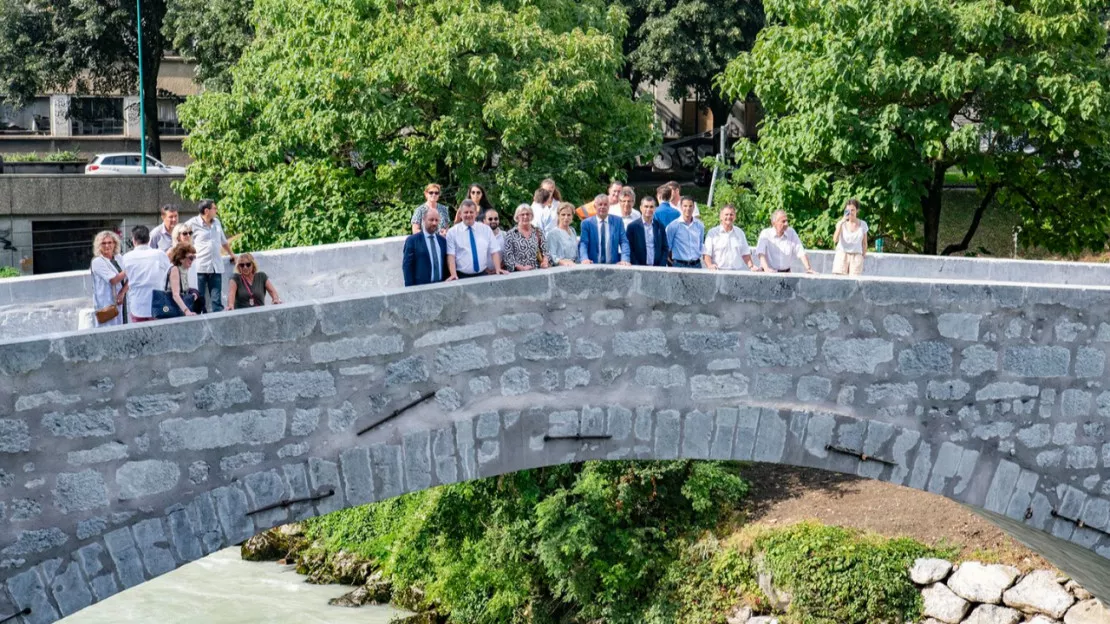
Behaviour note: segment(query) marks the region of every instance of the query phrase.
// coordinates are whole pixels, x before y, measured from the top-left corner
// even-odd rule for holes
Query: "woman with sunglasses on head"
[[[238,256],[235,275],[229,282],[228,309],[246,308],[264,305],[266,292],[269,294],[273,304],[281,304],[282,302],[272,282],[264,272],[258,272],[252,253],[243,253]]]
[[[173,245],[168,252],[170,261],[172,265],[167,274],[165,290],[170,292],[174,301],[185,316],[193,316],[204,310],[204,302],[198,291],[189,289],[188,276],[189,270],[196,258],[196,250],[191,244],[185,242]]]
[[[174,247],[180,244],[192,244],[192,234],[193,234],[191,226],[184,223],[180,223],[173,227],[171,234],[171,245],[169,250],[167,250],[167,255],[169,255]]]
[[[435,183],[430,183],[425,188],[424,192],[425,202],[416,208],[410,221],[413,234],[420,233],[425,213],[429,210],[434,208],[440,213],[440,234],[445,235],[451,224],[449,209],[446,205],[439,203],[442,193],[442,189],[440,185]]]
[[[478,212],[481,217],[489,211],[494,209],[483,186],[477,183],[473,183],[468,187],[467,198],[473,201],[478,205]],[[461,219],[460,214],[456,210],[455,223],[458,223]]]

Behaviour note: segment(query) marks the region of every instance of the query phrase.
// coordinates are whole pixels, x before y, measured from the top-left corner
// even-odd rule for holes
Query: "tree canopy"
[[[965,238],[943,250],[946,254],[966,249],[984,212],[991,206],[1014,211],[1022,221],[1026,240],[1058,253],[1103,248],[1110,223],[1110,199],[1104,186],[1110,170],[1110,67],[1102,57],[1106,38],[1099,0],[997,0],[966,2],[943,0],[767,0],[768,27],[761,32],[752,51],[737,56],[720,80],[722,90],[734,97],[755,93],[767,112],[758,145],[744,140],[736,147],[740,165],[732,180],[732,194],[760,216],[783,206],[813,231],[830,232],[846,198],[860,197],[873,230],[911,250],[937,254],[945,173],[957,166],[976,184],[981,201]]]
[[[50,89],[74,90],[78,93],[138,93],[138,50],[135,3],[110,0],[74,0],[63,2],[44,0],[0,0],[0,94],[6,102],[19,106],[35,95]],[[157,77],[166,41],[162,33],[167,0],[143,0],[141,17],[143,29],[144,104],[147,114],[146,132],[151,153],[160,156],[157,114]]]
[[[230,86],[230,69],[238,60],[253,37],[253,28],[249,19],[250,12],[254,4],[253,0],[174,0],[169,5],[166,17],[165,33],[176,51],[196,64],[196,79],[208,89],[228,90]]]
[[[444,203],[460,195],[463,184],[484,183],[496,205],[505,209],[527,200],[544,177],[555,176],[565,197],[578,198],[640,155],[652,153],[657,142],[650,103],[633,101],[629,84],[617,76],[623,60],[619,44],[627,24],[622,12],[600,2],[427,0],[400,5],[384,0],[259,0],[254,8],[256,37],[232,72],[234,82],[230,92],[206,92],[183,105],[180,117],[191,132],[184,145],[195,160],[180,190],[191,197],[212,196],[220,200],[223,218],[253,248],[312,244],[400,233],[407,228],[406,212],[422,201],[421,188],[432,180],[446,185]]]

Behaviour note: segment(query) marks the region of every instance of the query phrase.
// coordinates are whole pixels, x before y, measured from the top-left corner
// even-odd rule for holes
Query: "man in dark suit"
[[[439,234],[440,216],[437,210],[429,210],[424,213],[421,232],[409,236],[405,241],[402,266],[405,286],[412,286],[443,282],[447,276],[446,253],[446,238]]]
[[[609,214],[609,200],[607,195],[598,195],[595,200],[596,215],[588,218],[582,222],[579,246],[579,254],[582,264],[616,264],[629,265],[629,246],[623,222],[619,216]]]
[[[656,207],[656,201],[654,197],[646,196],[642,199],[640,211],[642,216],[628,225],[627,230],[627,236],[629,244],[631,265],[666,267],[670,251],[668,246],[665,226],[658,220],[654,218]]]

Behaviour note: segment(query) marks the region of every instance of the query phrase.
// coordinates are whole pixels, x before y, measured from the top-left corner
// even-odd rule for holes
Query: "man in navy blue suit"
[[[409,236],[405,241],[403,255],[403,272],[405,286],[412,286],[443,282],[447,276],[446,253],[446,239],[438,233],[440,218],[438,211],[430,210],[424,213],[421,232]]]
[[[665,226],[655,217],[656,205],[656,199],[650,196],[645,196],[641,202],[641,218],[634,221],[627,226],[627,236],[629,244],[631,264],[639,266],[667,266],[670,253],[667,239]]]
[[[622,219],[618,216],[609,214],[609,196],[599,194],[594,201],[596,215],[588,218],[582,223],[579,247],[579,254],[582,264],[615,264],[628,265],[630,261],[629,245]]]

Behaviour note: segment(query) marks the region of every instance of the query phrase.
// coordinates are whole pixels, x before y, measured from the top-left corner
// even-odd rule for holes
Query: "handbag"
[[[164,290],[152,290],[152,308],[151,313],[153,318],[162,319],[168,319],[184,316],[185,311],[179,308],[173,297],[173,293],[169,286],[170,276],[172,268],[168,271]],[[192,308],[196,296],[182,288],[181,297],[183,302],[188,309]]]
[[[99,309],[94,312],[97,323],[102,325],[116,318],[119,314],[119,310],[116,304],[110,304]]]

